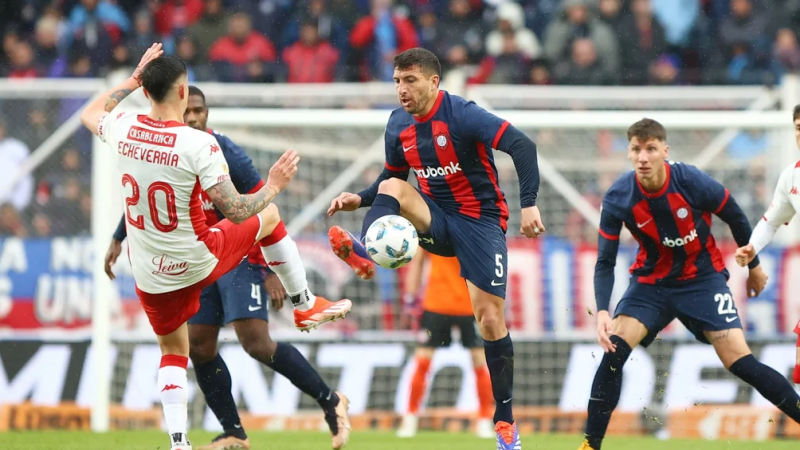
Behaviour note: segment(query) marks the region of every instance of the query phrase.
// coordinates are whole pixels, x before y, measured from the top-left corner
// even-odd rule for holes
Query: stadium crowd
[[[480,0],[6,0],[0,3],[0,28],[3,38],[0,59],[0,76],[14,78],[37,77],[94,77],[133,64],[153,41],[164,41],[168,52],[179,55],[190,64],[192,81],[253,82],[313,82],[391,80],[393,54],[421,45],[436,52],[448,68],[467,66],[473,83],[597,85],[684,84],[774,84],[784,72],[800,68],[800,47],[796,31],[800,22],[800,0]]]

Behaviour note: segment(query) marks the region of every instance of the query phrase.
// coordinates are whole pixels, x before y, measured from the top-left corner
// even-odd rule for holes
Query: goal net
[[[543,431],[578,431],[594,369],[600,354],[593,342],[594,306],[592,283],[600,200],[613,181],[631,166],[626,157],[626,127],[646,115],[667,125],[671,159],[697,165],[726,185],[754,224],[768,205],[780,170],[796,158],[790,113],[776,108],[775,93],[761,89],[691,90],[682,101],[659,89],[580,92],[592,101],[578,102],[573,90],[530,91],[518,88],[472,88],[461,93],[508,120],[537,143],[542,181],[538,203],[548,232],[537,242],[519,237],[519,185],[511,158],[496,152],[500,182],[510,204],[507,318],[516,342],[515,405],[525,426]],[[122,210],[118,177],[103,146],[63,112],[69,98],[80,106],[106,84],[92,79],[76,99],[76,90],[46,90],[40,85],[0,89],[0,106],[9,136],[24,140],[36,135],[52,144],[28,143],[32,156],[15,173],[31,168],[34,192],[30,205],[17,212],[27,233],[14,232],[6,213],[0,217],[0,334],[0,391],[20,393],[0,398],[4,405],[62,406],[73,403],[87,421],[86,408],[94,408],[93,429],[161,426],[155,380],[160,351],[135,297],[130,269],[124,256],[113,268],[118,277],[112,284],[102,271],[102,259]],[[417,332],[412,318],[400,308],[403,271],[380,270],[372,281],[360,281],[330,252],[325,233],[334,224],[359,232],[364,210],[327,217],[324,210],[341,191],[355,192],[371,184],[383,166],[383,129],[395,101],[392,85],[265,87],[202,85],[210,107],[209,125],[245,149],[263,175],[286,148],[298,150],[302,158],[297,176],[275,202],[300,249],[313,291],[323,296],[353,299],[354,309],[348,317],[308,336],[294,331],[289,308],[270,312],[272,337],[296,344],[329,383],[351,396],[358,427],[390,428],[406,409]],[[705,347],[695,347],[685,329],[673,323],[651,349],[638,353],[629,378],[645,381],[626,385],[621,408],[637,417],[635,433],[668,428],[670,409],[712,403],[763,405],[763,400],[722,372]],[[795,222],[781,232],[762,259],[771,282],[759,299],[746,299],[743,273],[732,264],[733,244],[726,226],[717,220],[714,229],[732,274],[731,285],[749,336],[768,340],[754,346],[758,358],[787,373],[794,349],[782,341],[800,314],[800,306],[790,295],[798,231]],[[236,398],[251,428],[295,428],[321,425],[316,403],[298,392],[284,378],[259,365],[238,346],[231,330],[222,330],[221,352],[231,369]],[[477,406],[469,352],[456,344],[435,356],[422,427],[459,429],[468,426]],[[190,417],[193,427],[219,428],[193,384]],[[629,236],[623,237],[614,301],[620,296],[635,247]],[[147,109],[143,99],[132,96],[121,107]],[[73,178],[72,147],[78,152],[82,176]],[[713,388],[691,391],[684,387],[702,381]],[[653,99],[651,108],[642,109],[636,97]],[[46,198],[52,206],[42,212],[36,204]],[[17,175],[0,194],[17,185]],[[38,114],[27,112],[41,101]],[[37,125],[42,114],[49,125]],[[82,194],[73,201],[75,186]]]

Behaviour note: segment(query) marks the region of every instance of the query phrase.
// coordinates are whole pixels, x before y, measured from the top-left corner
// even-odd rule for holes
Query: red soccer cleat
[[[373,262],[370,258],[363,244],[344,228],[338,226],[334,226],[329,230],[328,235],[330,244],[335,254],[350,266],[361,279],[368,280],[374,276],[375,272],[375,267]]]
[[[348,299],[344,299],[336,302],[332,302],[321,297],[317,296],[315,300],[314,307],[307,311],[294,310],[295,325],[299,330],[308,332],[312,329],[316,329],[321,324],[345,317],[352,307],[352,302]]]

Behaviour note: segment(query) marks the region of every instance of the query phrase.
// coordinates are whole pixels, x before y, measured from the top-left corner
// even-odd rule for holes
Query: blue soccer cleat
[[[330,244],[335,254],[352,268],[361,279],[368,280],[374,276],[375,272],[375,266],[363,244],[353,235],[342,227],[334,226],[329,230],[328,235]]]
[[[497,443],[497,450],[521,450],[521,440],[515,423],[511,424],[501,421],[495,424],[495,428]]]

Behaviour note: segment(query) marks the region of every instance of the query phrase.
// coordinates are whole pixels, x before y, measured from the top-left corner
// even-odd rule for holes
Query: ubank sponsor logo
[[[417,177],[426,179],[431,178],[453,174],[462,171],[460,163],[456,163],[450,162],[449,166],[441,167],[431,167],[429,166],[422,169],[415,169],[415,173]]]
[[[674,239],[674,240],[667,237],[663,240],[662,244],[668,247],[681,247],[693,241],[698,238],[697,230],[693,228],[689,234],[681,238]]]

